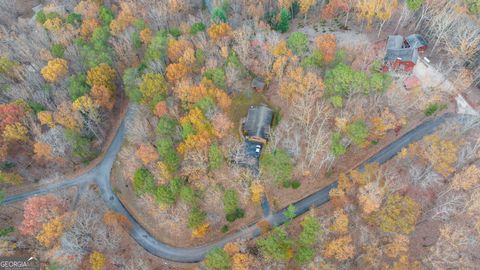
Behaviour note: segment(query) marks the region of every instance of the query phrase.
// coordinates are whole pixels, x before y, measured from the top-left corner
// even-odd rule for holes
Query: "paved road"
[[[238,239],[248,239],[256,237],[260,235],[260,230],[257,228],[256,223],[248,225],[244,229],[231,234],[213,243],[191,248],[180,248],[171,246],[161,242],[152,237],[130,214],[122,204],[112,190],[109,179],[111,169],[117,153],[121,146],[125,131],[125,119],[118,130],[115,138],[106,153],[103,161],[93,169],[80,177],[61,183],[49,185],[38,190],[32,192],[16,195],[5,199],[1,204],[6,204],[20,201],[32,196],[39,195],[88,182],[94,178],[99,188],[102,197],[109,208],[127,216],[132,224],[132,228],[130,234],[137,242],[149,252],[157,256],[173,261],[188,263],[201,261],[208,251],[215,247],[220,247],[229,242]],[[382,150],[358,167],[363,168],[365,163],[377,162],[382,163],[390,159],[405,146],[420,139],[424,136],[433,132],[437,127],[448,119],[457,117],[455,114],[447,113],[437,118],[425,122],[387,146]],[[328,193],[331,189],[336,187],[338,183],[334,182],[326,187],[294,203],[296,207],[296,216],[303,214],[311,208],[319,206],[329,201]],[[284,209],[283,209],[271,215],[269,205],[264,205],[265,214],[269,214],[266,218],[274,227],[285,223]]]

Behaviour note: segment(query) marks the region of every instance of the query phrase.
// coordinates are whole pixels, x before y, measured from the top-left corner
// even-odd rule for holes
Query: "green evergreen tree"
[[[276,29],[282,33],[288,32],[289,28],[291,17],[287,9],[283,8],[282,8],[280,12],[280,19],[277,25]]]

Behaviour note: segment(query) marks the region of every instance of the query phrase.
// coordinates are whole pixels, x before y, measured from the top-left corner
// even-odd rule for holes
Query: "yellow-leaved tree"
[[[472,164],[468,167],[460,172],[455,174],[451,183],[452,187],[456,190],[461,190],[468,191],[473,188],[479,185],[480,183],[480,170],[477,166]]]
[[[47,65],[41,69],[41,73],[45,80],[49,81],[50,82],[55,82],[64,77],[67,75],[68,71],[67,61],[63,59],[59,58],[55,58],[55,59],[50,60]]]
[[[414,231],[416,226],[417,220],[420,215],[421,211],[420,207],[413,199],[408,196],[403,196],[398,194],[394,194],[389,196],[384,206],[381,207],[379,211],[373,214],[371,221],[378,226],[385,232],[392,232],[408,234]]]
[[[458,144],[450,140],[445,140],[441,139],[438,135],[434,134],[425,137],[419,145],[419,154],[423,159],[428,161],[439,174],[446,177],[455,171],[455,163],[457,159]]]
[[[92,270],[101,270],[105,269],[106,259],[105,255],[104,254],[97,251],[95,251],[91,253],[89,257],[89,260],[91,267]]]
[[[221,23],[219,24],[213,24],[208,28],[207,32],[209,36],[213,41],[217,41],[221,39],[230,35],[231,31],[231,30],[230,26],[226,23]]]
[[[48,111],[41,111],[37,113],[37,117],[40,122],[42,125],[46,125],[52,128],[55,126],[54,118],[53,117],[53,113]]]
[[[345,261],[353,258],[355,254],[355,248],[352,243],[352,239],[350,235],[346,235],[333,240],[327,243],[324,253],[325,256],[329,258],[334,258],[339,261]]]
[[[87,83],[91,86],[97,85],[101,85],[105,86],[111,90],[113,91],[114,87],[114,81],[116,77],[116,73],[114,69],[109,66],[108,64],[103,63],[91,69],[87,72]]]
[[[207,223],[204,224],[196,228],[192,231],[192,237],[195,238],[201,238],[205,237],[206,233],[207,233],[209,228],[209,224]]]
[[[142,82],[139,87],[139,89],[142,94],[142,104],[149,104],[159,96],[163,96],[167,94],[167,83],[164,78],[162,74],[156,73],[147,73],[142,76]]]
[[[9,141],[14,142],[14,141],[21,142],[26,142],[28,139],[28,129],[22,124],[18,122],[6,126],[3,132],[3,137],[5,141]]]
[[[333,223],[330,228],[333,231],[338,233],[343,234],[347,233],[349,229],[348,230],[349,222],[349,218],[348,216],[342,208],[341,210],[337,210],[334,215],[335,218]]]
[[[36,237],[36,238],[43,246],[48,247],[52,246],[58,239],[62,236],[65,229],[64,218],[63,216],[57,216],[46,223],[42,225],[42,230]]]
[[[261,198],[264,192],[264,186],[258,183],[253,183],[250,188],[251,196],[251,201],[256,204],[258,204],[261,202]]]

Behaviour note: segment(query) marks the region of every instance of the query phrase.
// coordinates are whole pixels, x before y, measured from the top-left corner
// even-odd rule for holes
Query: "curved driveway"
[[[103,199],[110,209],[125,215],[128,217],[132,225],[130,233],[137,243],[143,247],[149,252],[159,257],[173,261],[186,263],[197,262],[203,259],[207,252],[215,247],[220,247],[229,242],[238,239],[248,239],[256,237],[260,235],[260,230],[257,228],[256,223],[248,225],[244,229],[228,235],[216,242],[196,247],[181,248],[168,245],[157,240],[144,229],[125,208],[113,191],[109,180],[111,169],[122,143],[125,131],[125,117],[117,132],[116,136],[106,153],[104,158],[101,163],[91,170],[84,174],[76,178],[60,183],[51,184],[31,192],[15,195],[7,198],[0,204],[7,204],[20,201],[32,196],[44,194],[80,184],[86,183],[94,179],[99,187]],[[433,132],[437,127],[448,119],[458,117],[452,113],[447,113],[439,117],[427,121],[421,124],[384,148],[372,157],[359,166],[361,170],[365,164],[374,162],[383,163],[391,158],[405,146],[420,139],[424,136]],[[317,207],[329,201],[328,192],[337,186],[337,181],[320,190],[300,200],[293,204],[296,208],[296,216],[303,214],[313,207]],[[274,226],[282,225],[286,220],[284,214],[285,208],[276,213],[267,215],[266,219]]]

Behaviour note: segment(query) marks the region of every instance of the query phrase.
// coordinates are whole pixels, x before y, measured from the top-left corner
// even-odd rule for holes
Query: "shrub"
[[[39,10],[41,11],[38,11],[35,17],[36,22],[41,23],[39,24],[44,24],[47,19],[46,16],[45,12],[43,10]]]
[[[346,152],[346,148],[341,142],[341,136],[340,132],[337,132],[332,135],[332,141],[331,150],[332,154],[336,157],[338,157],[345,154]]]
[[[197,196],[192,188],[188,186],[182,186],[180,190],[180,198],[186,203],[192,206],[196,205]]]
[[[368,128],[366,127],[365,122],[361,120],[357,120],[351,124],[347,127],[347,133],[349,137],[355,145],[359,145],[363,143],[366,138],[368,137]]]
[[[143,167],[136,170],[133,177],[133,184],[135,192],[140,195],[146,193],[154,193],[156,187],[154,177],[150,171],[147,168]]]
[[[229,256],[226,251],[217,247],[213,249],[212,249],[207,255],[204,262],[207,269],[226,270],[230,269],[231,260]]]
[[[82,23],[82,16],[80,14],[76,13],[70,13],[67,17],[67,23],[76,26],[80,26]]]
[[[291,161],[290,157],[286,151],[282,149],[277,149],[274,153],[267,151],[262,155],[261,162],[262,167],[266,169],[264,170],[273,178],[276,183],[281,184],[286,184],[290,185],[291,176],[293,171],[293,165]]]
[[[39,113],[37,112],[45,111],[45,106],[44,106],[41,104],[37,102],[33,101],[29,101],[28,104],[28,106],[32,109],[35,114]]]
[[[204,73],[204,77],[212,81],[217,87],[221,88],[225,88],[225,74],[223,69],[221,68],[210,68]]]
[[[442,103],[432,103],[425,109],[424,113],[426,116],[430,116],[435,114],[438,111],[440,111],[447,108],[447,105]]]
[[[9,227],[7,227],[0,229],[0,238],[8,236],[10,234],[15,231],[15,228],[11,226]],[[1,203],[2,199],[0,196],[0,201]]]
[[[227,189],[224,194],[223,205],[224,203],[224,213],[227,214],[234,213],[236,210],[238,206],[238,201],[236,192],[232,189]]]
[[[111,22],[114,18],[113,12],[111,9],[104,6],[102,6],[99,11],[99,15],[100,19],[101,20],[103,25],[108,26],[109,26]]]
[[[268,236],[262,239],[257,240],[257,245],[265,256],[272,258],[277,261],[288,261],[291,256],[291,252],[295,243],[292,240],[288,238],[286,231],[281,227],[275,227],[272,231]]]
[[[172,139],[167,137],[168,138],[163,137],[165,138],[159,138],[157,141],[157,150],[160,156],[162,157],[163,161],[167,167],[168,170],[172,173],[177,171],[179,167],[180,163],[180,160],[175,149]]]
[[[229,226],[227,225],[223,225],[221,229],[222,234],[223,233],[227,233],[229,230]]]
[[[339,108],[343,107],[343,100],[342,96],[337,95],[330,97],[330,101],[335,108]]]
[[[157,124],[156,131],[157,135],[164,136],[173,136],[177,126],[177,121],[174,119],[170,117],[166,116],[161,116],[163,117],[160,117],[158,122]]]
[[[65,138],[69,144],[72,148],[73,157],[78,158],[83,163],[87,163],[97,157],[98,151],[93,148],[91,139],[80,135],[80,134],[75,131],[69,129],[65,131]]]
[[[223,156],[217,144],[212,144],[209,149],[208,157],[209,159],[209,169],[211,170],[215,170],[220,168],[223,164]]]
[[[314,50],[312,54],[302,60],[301,65],[305,67],[315,67],[319,68],[323,66],[323,54],[318,50]]]
[[[289,36],[287,40],[287,44],[288,48],[292,50],[295,54],[302,54],[307,50],[308,46],[308,39],[307,35],[301,32],[294,32]]]
[[[162,30],[156,33],[148,47],[145,53],[144,60],[148,62],[149,61],[158,60],[163,61],[166,54],[168,36],[166,31]]]
[[[235,211],[226,215],[226,220],[230,222],[233,222],[237,219],[243,218],[244,216],[244,210],[240,208],[236,208]]]
[[[183,140],[185,140],[190,136],[196,134],[195,129],[191,123],[189,122],[188,122],[181,125],[181,133]]]
[[[217,7],[213,9],[211,18],[214,23],[222,23],[227,22],[227,17],[226,12],[221,8]]]
[[[303,246],[297,249],[295,256],[295,261],[300,264],[305,264],[311,262],[315,256],[315,249],[310,247],[305,247]]]
[[[206,26],[202,22],[198,22],[193,24],[192,25],[190,29],[190,33],[191,35],[195,35],[199,32],[202,32],[206,30]]]
[[[297,180],[295,180],[291,182],[291,187],[294,189],[298,189],[301,185],[301,183]]]
[[[59,13],[55,12],[50,12],[46,14],[46,18],[47,20],[52,19],[59,18],[61,17]]]
[[[180,29],[176,28],[171,28],[169,31],[169,32],[173,37],[177,38],[181,36],[182,35],[182,31],[181,33]]]
[[[198,102],[193,105],[196,107],[197,107],[205,113],[209,111],[215,107],[215,100],[210,96],[206,96],[198,101]]]
[[[136,19],[133,23],[133,25],[137,30],[141,30],[145,29],[146,25],[145,26],[145,22],[142,18],[138,18],[140,19]]]
[[[132,38],[131,36],[133,48],[137,49],[141,48],[142,44],[142,43],[139,32],[136,31],[132,33]]]
[[[286,8],[282,8],[280,12],[280,19],[278,23],[275,28],[277,29],[275,30],[282,32],[280,33],[284,33],[288,31],[290,23],[291,17],[287,9]]]
[[[50,51],[51,51],[52,56],[54,56],[56,58],[63,58],[64,56],[64,51],[65,49],[63,45],[59,43],[54,43],[56,44],[53,44]]]
[[[124,71],[124,73],[122,77],[125,92],[128,97],[132,102],[139,103],[141,100],[143,95],[140,91],[138,86],[137,81],[139,77],[139,72],[137,68],[129,68]]]
[[[422,5],[424,1],[425,0],[406,0],[407,7],[412,11],[414,11],[414,12],[418,10]]]
[[[85,64],[88,68],[92,68],[104,63],[109,65],[113,65],[113,51],[111,47],[108,43],[110,36],[109,28],[106,26],[102,27],[99,27],[94,30],[92,36],[89,43],[87,43],[81,39],[76,39],[75,44],[80,48],[80,54],[84,60]]]
[[[174,204],[176,201],[177,196],[173,193],[170,187],[170,185],[162,185],[158,187],[157,188],[155,192],[155,197],[157,201],[157,202],[161,203],[170,204]]]
[[[203,225],[206,218],[206,213],[201,210],[201,209],[197,207],[193,207],[190,213],[187,226],[189,227],[187,228],[193,229],[197,228],[202,225]]]

